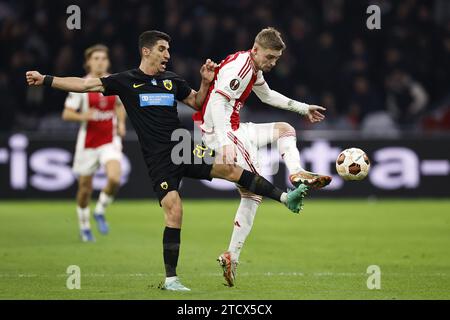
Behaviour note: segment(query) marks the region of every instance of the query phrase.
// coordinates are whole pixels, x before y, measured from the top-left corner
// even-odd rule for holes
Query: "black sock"
[[[179,255],[180,239],[180,235],[181,229],[171,228],[166,226],[163,235],[163,255],[166,273],[166,277],[171,277],[176,276],[176,269]]]
[[[280,198],[283,192],[283,191],[275,186],[270,182],[261,176],[246,170],[244,170],[238,182],[238,184],[253,193],[276,200],[276,201],[281,202]]]

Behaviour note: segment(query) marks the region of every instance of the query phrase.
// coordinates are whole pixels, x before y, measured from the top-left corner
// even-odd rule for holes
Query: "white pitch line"
[[[239,277],[265,276],[268,277],[276,276],[299,277],[306,277],[310,276],[317,277],[360,277],[366,277],[367,273],[349,273],[343,272],[339,273],[327,272],[301,273],[303,272],[270,272],[258,273],[245,272],[239,273]],[[138,278],[149,277],[164,277],[164,273],[142,273],[120,274],[90,273],[85,273],[81,272],[82,277],[100,278],[121,277],[134,277]],[[0,274],[0,278],[34,278],[51,277],[66,278],[69,274],[42,274],[28,273],[10,274],[4,273],[6,274]],[[437,276],[448,277],[450,274],[446,273],[411,273],[407,272],[403,273],[388,273],[384,272],[382,276],[406,276],[404,275],[413,276]],[[195,273],[196,276],[204,276],[211,277],[222,276],[221,271],[216,273]],[[188,273],[184,273],[186,277],[191,275]]]

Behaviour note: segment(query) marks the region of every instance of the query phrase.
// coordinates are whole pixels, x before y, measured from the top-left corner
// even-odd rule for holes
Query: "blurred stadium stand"
[[[47,132],[74,132],[78,126],[65,124],[59,119],[66,93],[40,88],[27,88],[24,76],[26,70],[36,69],[48,74],[83,76],[83,49],[93,44],[102,42],[110,47],[113,73],[138,66],[137,36],[144,30],[159,29],[172,35],[170,68],[188,80],[194,89],[199,85],[199,68],[203,60],[211,58],[219,62],[229,53],[250,48],[254,37],[261,28],[271,26],[279,28],[288,46],[277,67],[266,77],[272,88],[298,100],[322,105],[328,108],[326,121],[317,125],[311,125],[291,114],[264,106],[253,95],[242,112],[243,119],[255,122],[272,120],[287,121],[299,129],[318,130],[343,130],[356,129],[368,133],[450,131],[450,0],[365,1],[335,0],[309,1],[304,0],[286,1],[217,0],[213,1],[176,0],[154,1],[128,0],[115,1],[111,0],[52,1],[0,1],[0,131],[6,134],[16,131]],[[367,30],[366,25],[366,9],[369,4],[378,4],[382,10],[381,30]],[[66,25],[66,7],[76,3],[81,9],[81,30],[67,30]],[[186,126],[192,127],[189,110],[178,108]]]

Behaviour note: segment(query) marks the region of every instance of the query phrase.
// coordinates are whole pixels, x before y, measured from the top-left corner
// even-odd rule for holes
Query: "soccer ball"
[[[339,175],[345,180],[361,180],[365,178],[368,174],[370,167],[370,161],[368,157],[364,151],[358,148],[350,148],[342,151],[339,155],[336,161],[336,170]]]

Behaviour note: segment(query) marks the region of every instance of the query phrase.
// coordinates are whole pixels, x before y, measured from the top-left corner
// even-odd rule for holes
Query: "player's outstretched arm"
[[[320,106],[314,105],[309,105],[289,98],[281,94],[276,91],[271,89],[265,81],[262,85],[254,85],[253,90],[260,100],[265,103],[280,109],[291,111],[298,113],[308,118],[312,123],[320,121],[326,117],[320,112],[326,110],[325,108]]]
[[[100,79],[98,78],[90,78],[68,77],[55,77],[47,75],[43,75],[36,71],[29,71],[25,73],[28,85],[40,86],[42,85],[51,87],[57,89],[70,92],[103,92],[104,88]]]

